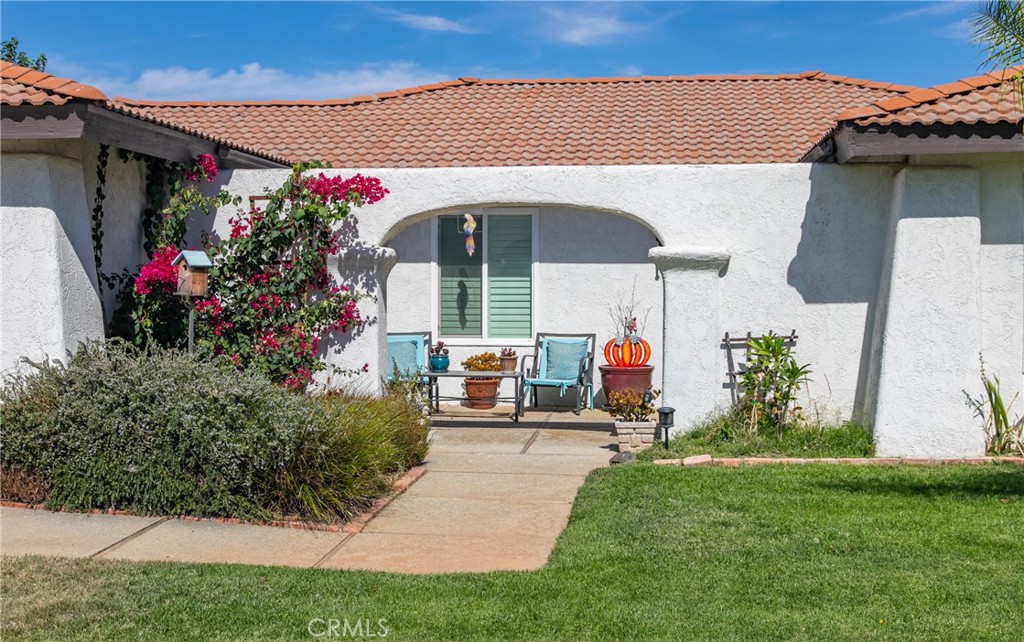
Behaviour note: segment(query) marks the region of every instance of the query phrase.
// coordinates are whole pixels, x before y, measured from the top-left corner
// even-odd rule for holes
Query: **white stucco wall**
[[[77,160],[41,154],[4,154],[0,163],[2,190],[0,197],[0,249],[2,276],[0,283],[2,354],[0,366],[5,374],[18,369],[22,356],[34,360],[61,359],[81,341],[103,336],[103,324],[96,287],[96,277],[81,165]]]
[[[1024,391],[1024,154],[1000,154],[992,155],[924,156],[912,158],[911,165],[971,167],[978,172],[980,198],[980,265],[981,351],[987,372],[1000,378],[1006,402]],[[1016,414],[1024,414],[1024,403],[1019,396],[1015,408]],[[972,394],[981,392],[979,380],[971,390]]]
[[[95,194],[97,145],[82,141],[39,141],[4,141],[0,163],[3,172],[0,199],[2,213],[2,270],[0,276],[2,311],[0,371],[7,373],[18,368],[22,357],[61,359],[82,341],[101,338],[104,334],[91,232],[91,211]],[[122,163],[112,148],[107,177],[104,228],[103,272],[119,272],[125,267],[134,270],[142,259],[139,216],[144,198],[144,185],[139,163]],[[105,292],[108,316],[112,312],[114,293]]]
[[[826,415],[848,416],[863,404],[871,313],[878,287],[894,167],[885,165],[844,166],[799,164],[732,166],[568,167],[411,169],[352,168],[330,171],[347,175],[358,171],[380,177],[391,192],[386,199],[358,213],[361,238],[370,245],[399,241],[400,262],[391,279],[390,308],[400,315],[395,287],[403,288],[410,301],[421,301],[430,281],[395,286],[410,276],[402,262],[423,260],[400,234],[404,228],[439,214],[490,205],[585,209],[604,212],[606,222],[629,218],[668,248],[711,247],[726,249],[732,257],[720,283],[718,327],[706,330],[705,336],[721,336],[726,330],[736,333],[799,330],[798,357],[814,369],[809,410]],[[724,352],[714,344],[698,362],[700,372],[664,372],[665,402],[683,405],[670,397],[684,375],[716,379],[713,406],[729,403]],[[284,171],[245,171],[223,176],[230,191],[246,198],[282,181]],[[563,324],[589,327],[594,309],[605,306],[577,296],[581,311]],[[709,322],[703,309],[685,309],[667,323],[698,326]],[[421,320],[400,316],[403,329],[430,327],[429,308],[411,304],[404,307],[422,312]],[[606,278],[597,270],[580,270],[579,288]],[[572,262],[590,250],[578,243],[564,249]],[[683,414],[678,419],[682,426],[701,418]],[[537,286],[542,293],[553,286],[546,278]],[[215,224],[226,233],[226,212]],[[654,275],[650,266],[638,268],[640,274]],[[654,347],[659,353],[665,348],[655,336]]]
[[[107,167],[104,205],[102,271],[106,274],[120,273],[126,268],[133,272],[146,260],[142,244],[141,214],[146,202],[145,172],[143,164],[137,161],[121,162],[117,148],[111,148]],[[3,140],[2,154],[31,153],[44,154],[77,161],[82,165],[86,213],[91,217],[98,181],[97,172],[99,144],[84,140]],[[109,322],[116,303],[116,292],[103,287],[104,311]]]

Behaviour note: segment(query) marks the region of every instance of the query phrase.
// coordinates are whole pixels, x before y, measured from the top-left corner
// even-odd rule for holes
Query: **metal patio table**
[[[493,372],[450,370],[446,372],[429,371],[422,375],[430,380],[433,399],[434,412],[439,411],[439,404],[442,399],[448,401],[463,401],[465,396],[441,396],[437,382],[438,378],[484,378],[513,379],[514,385],[514,393],[512,397],[499,395],[494,398],[494,402],[505,401],[514,401],[513,421],[518,422],[524,411],[521,393],[524,374],[522,371],[506,372]]]

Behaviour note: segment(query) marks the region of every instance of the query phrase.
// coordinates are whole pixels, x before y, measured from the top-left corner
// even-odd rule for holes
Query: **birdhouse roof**
[[[194,251],[181,251],[172,262],[172,265],[177,265],[183,261],[189,268],[204,267],[208,268],[213,266],[212,262],[205,252],[192,250]]]

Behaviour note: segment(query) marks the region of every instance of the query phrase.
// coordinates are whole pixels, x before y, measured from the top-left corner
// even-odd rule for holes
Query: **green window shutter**
[[[527,338],[532,336],[531,317],[532,283],[532,217],[528,215],[494,215],[487,218],[488,226],[488,336],[496,338]]]
[[[440,287],[440,308],[439,331],[441,336],[482,337],[482,288],[483,220],[478,217],[474,236],[476,251],[472,257],[466,253],[466,238],[462,232],[463,216],[441,216],[438,222],[438,263]]]

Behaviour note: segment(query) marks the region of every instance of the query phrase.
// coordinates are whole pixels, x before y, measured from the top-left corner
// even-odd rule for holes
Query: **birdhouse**
[[[213,264],[204,251],[181,251],[172,262],[172,266],[176,266],[178,270],[176,295],[190,297],[206,297],[208,284],[208,273]]]

